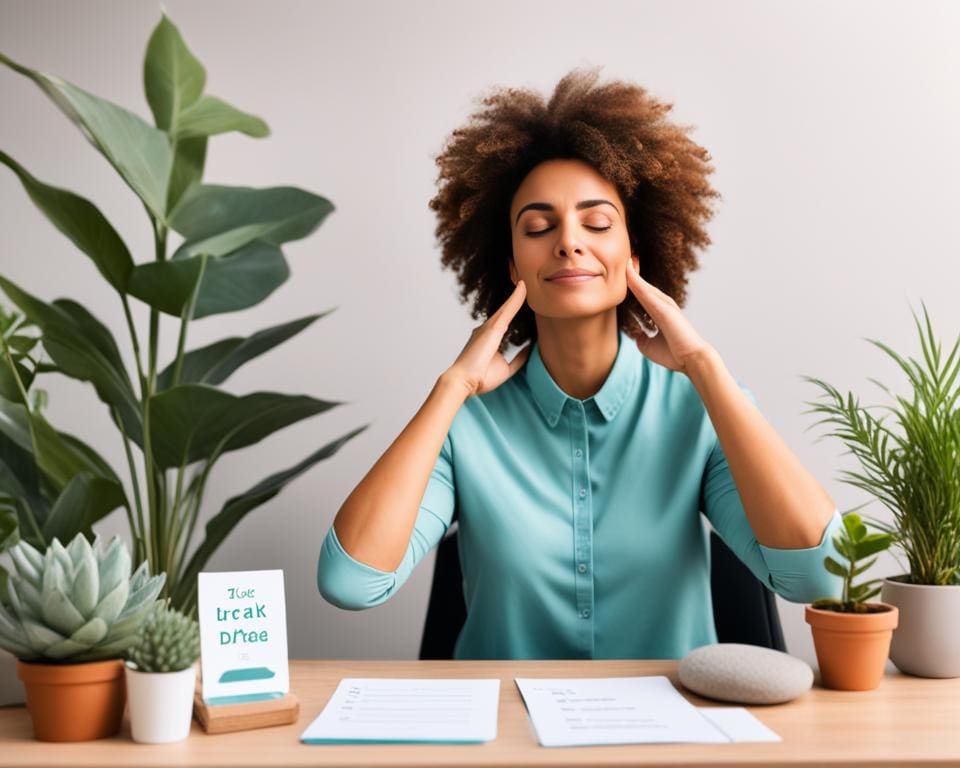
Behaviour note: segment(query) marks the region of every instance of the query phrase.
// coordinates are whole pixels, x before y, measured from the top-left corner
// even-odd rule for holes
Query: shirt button
[[[587,609],[583,609],[580,614],[582,618],[589,618],[591,612]]]
[[[585,488],[581,488],[579,492],[579,496],[582,498],[586,496],[586,492],[587,493]]]
[[[578,449],[575,451],[575,455],[578,459],[579,458],[582,456],[582,450]]]
[[[582,563],[581,562],[578,566],[578,570],[581,574],[582,573],[586,572],[587,568],[586,564]]]

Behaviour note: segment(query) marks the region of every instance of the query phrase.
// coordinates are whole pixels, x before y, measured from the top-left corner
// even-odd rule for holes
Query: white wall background
[[[723,356],[730,370],[754,391],[767,418],[846,511],[867,497],[837,479],[840,469],[857,469],[837,439],[819,441],[804,403],[819,393],[798,378],[810,374],[859,393],[866,403],[886,402],[867,375],[905,392],[906,381],[891,360],[861,337],[878,338],[909,354],[920,355],[909,306],[925,301],[947,352],[960,329],[957,178],[960,173],[960,4],[953,2],[502,2],[244,2],[167,0],[166,9],[208,71],[208,91],[267,119],[273,134],[263,141],[232,134],[212,139],[205,180],[249,186],[297,185],[331,198],[337,209],[311,238],[285,246],[293,278],[259,308],[206,319],[192,327],[190,347],[335,306],[337,311],[285,345],[240,370],[227,384],[232,392],[274,389],[351,402],[224,458],[213,476],[205,511],[210,516],[226,498],[360,424],[372,426],[244,521],[210,562],[211,570],[284,568],[292,658],[415,658],[427,602],[432,553],[393,599],[369,612],[344,612],[322,601],[313,581],[318,548],[341,502],[417,410],[435,380],[457,355],[474,324],[458,298],[452,274],[441,271],[428,202],[434,191],[436,155],[445,136],[465,118],[479,92],[496,83],[550,91],[561,75],[580,64],[604,64],[602,77],[632,79],[675,105],[672,118],[698,127],[692,136],[711,151],[723,200],[709,228],[713,241],[692,281],[686,315]],[[0,4],[0,50],[22,63],[60,76],[150,117],[142,92],[142,56],[160,6],[144,1],[3,0]],[[141,261],[151,258],[150,232],[143,210],[110,167],[30,81],[3,68],[0,72],[0,146],[41,179],[82,193],[100,205]],[[0,272],[47,300],[66,295],[82,300],[128,345],[120,305],[89,262],[35,210],[14,175],[0,168]],[[50,377],[50,417],[60,427],[86,437],[117,467],[124,466],[121,445],[91,387]],[[800,606],[780,601],[790,651],[814,663],[813,648]],[[176,326],[164,325],[163,360],[174,353]],[[98,527],[105,534],[126,531],[119,513]],[[900,572],[895,560],[885,556],[877,575]],[[886,517],[876,502],[862,511]]]

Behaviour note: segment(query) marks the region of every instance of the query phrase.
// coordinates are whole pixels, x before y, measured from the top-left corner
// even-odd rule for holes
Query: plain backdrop
[[[296,185],[329,198],[337,208],[311,237],[285,246],[293,276],[266,301],[249,311],[203,319],[191,327],[190,348],[333,307],[337,309],[299,336],[238,371],[226,384],[232,393],[266,390],[304,393],[346,403],[224,458],[212,474],[203,520],[229,497],[359,425],[370,427],[246,519],[214,555],[209,570],[284,569],[291,658],[416,658],[434,557],[430,553],[395,597],[376,609],[351,613],[325,603],[314,584],[318,549],[341,503],[421,405],[439,374],[454,360],[475,325],[450,273],[441,269],[429,200],[436,190],[435,154],[491,86],[532,87],[546,94],[574,66],[601,64],[603,79],[631,79],[674,106],[670,118],[694,126],[692,137],[710,151],[716,170],[711,181],[723,196],[708,230],[712,239],[691,282],[685,314],[756,396],[767,419],[845,511],[870,499],[839,475],[859,468],[838,438],[824,438],[806,404],[820,393],[800,376],[817,376],[871,404],[890,402],[868,376],[907,394],[907,380],[890,358],[864,339],[878,338],[904,354],[921,355],[911,311],[925,302],[946,352],[960,330],[957,179],[960,172],[960,4],[953,2],[504,2],[244,2],[167,0],[165,8],[208,71],[207,91],[265,118],[273,133],[262,141],[231,133],[211,139],[205,181],[248,186]],[[4,0],[0,5],[0,50],[19,62],[55,74],[150,118],[142,90],[142,53],[161,10],[155,1]],[[43,180],[89,196],[114,223],[140,262],[152,258],[149,222],[134,195],[80,133],[30,81],[4,68],[0,70],[0,147]],[[0,272],[42,298],[76,297],[112,328],[131,362],[121,305],[93,267],[35,208],[12,173],[0,168]],[[119,437],[89,385],[47,376],[48,415],[58,427],[87,438],[119,470],[125,466]],[[790,651],[814,663],[813,648],[801,605],[779,602]],[[175,350],[176,324],[167,320],[160,350],[164,365]],[[119,512],[98,526],[100,533],[127,532]],[[885,554],[874,575],[902,572],[897,560]],[[889,520],[878,502],[860,511]]]

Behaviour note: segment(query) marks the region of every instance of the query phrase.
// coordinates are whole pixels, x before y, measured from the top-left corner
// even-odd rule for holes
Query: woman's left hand
[[[690,360],[710,350],[710,345],[702,339],[692,325],[684,316],[673,298],[642,278],[633,266],[633,258],[628,258],[626,269],[628,287],[660,330],[652,339],[644,334],[634,339],[641,353],[656,363],[675,371],[687,373],[687,365]]]

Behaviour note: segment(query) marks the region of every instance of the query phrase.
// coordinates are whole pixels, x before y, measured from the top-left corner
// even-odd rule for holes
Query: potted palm
[[[98,536],[92,545],[80,533],[65,547],[56,538],[43,554],[22,540],[8,550],[15,568],[6,582],[10,608],[0,605],[0,645],[18,657],[17,671],[26,688],[27,704],[36,738],[45,741],[81,741],[114,735],[120,728],[125,699],[122,656],[136,640],[138,630],[164,584],[164,574],[150,577],[146,561],[131,576],[131,557],[125,544],[115,536],[104,549]]]
[[[149,614],[141,627],[138,642],[129,649],[125,670],[132,736],[135,741],[146,743],[162,743],[183,740],[189,735],[192,717],[196,675],[196,662],[200,653],[199,627],[195,620],[170,607],[166,601],[158,601],[154,610]]]
[[[882,676],[889,651],[892,632],[898,621],[898,607],[881,602],[868,602],[880,592],[879,578],[854,584],[853,579],[862,574],[876,562],[877,554],[888,548],[892,542],[892,535],[884,532],[869,532],[861,517],[854,511],[843,516],[843,527],[833,540],[837,552],[848,561],[846,566],[829,556],[824,559],[824,566],[830,573],[844,578],[841,598],[822,598],[805,607],[805,619],[811,626],[822,682],[825,687],[846,690],[869,690],[877,687]],[[859,561],[872,556],[868,562],[858,565]]]
[[[960,374],[959,337],[949,355],[944,359],[924,304],[924,324],[913,314],[921,342],[923,363],[912,357],[907,359],[877,340],[868,340],[892,358],[909,379],[913,393],[907,397],[896,395],[880,382],[870,379],[895,400],[895,406],[863,406],[851,392],[844,398],[834,387],[816,379],[807,379],[823,387],[829,402],[810,403],[837,427],[831,434],[840,437],[857,457],[863,472],[844,472],[845,481],[869,492],[892,513],[893,524],[873,519],[873,525],[893,536],[894,546],[906,556],[908,568],[883,580],[880,599],[899,608],[901,621],[892,638],[890,658],[901,672],[927,677],[960,677],[960,524]],[[877,418],[871,411],[873,407],[886,409],[889,413]],[[885,423],[892,416],[893,426]]]

